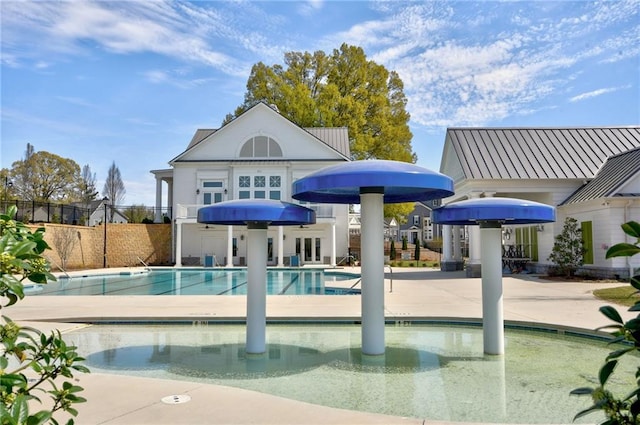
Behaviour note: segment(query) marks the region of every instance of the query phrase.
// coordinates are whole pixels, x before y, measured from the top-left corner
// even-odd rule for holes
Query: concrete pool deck
[[[404,418],[329,408],[240,389],[206,384],[102,374],[77,374],[78,383],[86,389],[82,394],[89,402],[77,405],[76,424],[374,424],[435,424],[443,422],[411,418]],[[246,296],[186,296],[176,297],[158,296],[27,296],[24,300],[2,312],[13,320],[46,331],[56,329],[67,332],[87,322],[104,321],[241,321],[245,318]],[[388,266],[385,282],[385,314],[388,321],[435,320],[479,320],[482,314],[481,279],[464,277],[464,272],[442,272],[433,269],[397,268],[390,274]],[[609,323],[598,310],[604,303],[593,296],[593,290],[604,287],[620,286],[624,283],[589,283],[548,281],[533,275],[513,275],[503,277],[505,321],[529,324],[547,324],[570,328],[591,330]],[[360,296],[295,296],[277,295],[267,297],[267,316],[269,321],[331,320],[356,321],[360,319]],[[182,404],[165,404],[160,399],[172,395],[188,395],[192,400]],[[626,319],[633,316],[623,307],[618,309]],[[359,273],[359,268],[341,268],[346,271]],[[112,273],[118,273],[119,269],[108,269]]]

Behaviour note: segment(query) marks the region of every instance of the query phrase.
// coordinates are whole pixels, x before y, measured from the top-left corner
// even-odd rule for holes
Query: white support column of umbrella
[[[361,204],[361,211],[362,309],[362,353],[368,355],[380,355],[385,353],[384,323],[384,268],[383,207],[385,203],[395,203],[421,201],[444,198],[453,195],[453,181],[449,177],[409,163],[383,160],[357,161],[326,167],[298,180],[293,184],[292,197],[299,200],[322,203],[347,204]]]
[[[247,266],[248,280],[247,284],[246,341],[246,352],[250,354],[260,354],[266,352],[266,292],[267,252],[267,230],[269,225],[278,226],[315,224],[316,219],[315,211],[302,206],[280,201],[270,200],[251,199],[227,201],[200,208],[198,212],[198,222],[209,224],[238,225],[246,225],[248,230],[247,245]]]
[[[504,354],[503,287],[502,282],[502,252],[501,227],[503,223],[512,224],[527,224],[551,222],[555,221],[555,207],[548,205],[520,199],[492,198],[476,198],[449,204],[433,210],[433,223],[448,225],[479,225],[480,229],[481,273],[482,285],[483,342],[485,354],[497,355]]]

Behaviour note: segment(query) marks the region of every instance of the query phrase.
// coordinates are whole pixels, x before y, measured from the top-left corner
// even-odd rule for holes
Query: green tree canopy
[[[97,191],[96,186],[96,175],[92,172],[89,164],[85,164],[82,169],[79,188],[79,201],[83,203],[87,208],[91,201],[95,200],[99,192]]]
[[[329,55],[322,51],[311,52],[289,52],[284,54],[284,66],[278,64],[270,66],[260,62],[253,66],[248,81],[243,104],[225,118],[225,123],[238,116],[258,102],[276,105],[280,114],[303,127],[348,127],[351,155],[353,160],[372,159],[383,159],[414,163],[417,158],[411,147],[412,134],[408,124],[410,116],[406,109],[407,100],[403,90],[403,83],[396,71],[388,71],[384,66],[368,60],[362,48],[343,44]],[[385,216],[402,220],[413,208],[413,203],[385,206]]]
[[[287,52],[284,57],[284,65],[268,66],[261,62],[252,67],[243,104],[236,109],[233,116],[227,115],[225,122],[241,114],[259,101],[274,104],[282,115],[303,127],[348,127],[352,159],[387,159],[415,163],[416,157],[411,148],[412,135],[408,123],[410,116],[406,110],[407,99],[404,94],[402,81],[396,71],[388,71],[385,67],[367,59],[362,48],[344,44],[329,55],[322,51],[311,52]]]
[[[14,162],[10,174],[13,184],[12,190],[15,195],[26,201],[47,202],[66,202],[75,200],[77,187],[80,180],[80,167],[75,161],[44,151],[36,152],[31,144],[27,145],[24,159]]]

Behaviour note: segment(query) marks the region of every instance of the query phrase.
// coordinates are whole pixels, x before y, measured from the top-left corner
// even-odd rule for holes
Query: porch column
[[[332,223],[331,224],[331,252],[330,263],[331,267],[336,267],[336,223],[334,222]]]
[[[441,267],[441,271],[455,271],[455,264],[453,264],[452,253],[452,225],[442,225],[442,252]]]
[[[156,177],[156,189],[155,202],[155,206],[154,223],[162,223],[162,213],[161,209],[162,201],[162,178]]]
[[[466,269],[466,277],[481,277],[481,263],[480,240],[480,230],[478,226],[468,226],[469,238],[469,263]],[[480,198],[480,192],[472,192],[468,195],[470,199]]]
[[[457,262],[462,263],[462,255],[461,240],[460,231],[462,226],[455,225],[451,228],[453,228],[453,260]]]
[[[443,243],[442,260],[443,262],[452,260],[452,235],[451,230],[452,232],[452,226],[448,225],[443,225]]]
[[[176,225],[176,229],[175,252],[175,267],[182,267],[181,256],[182,256],[181,252],[182,236],[182,220],[177,219],[175,221]]]
[[[232,267],[233,265],[233,226],[228,224],[227,229],[227,244],[226,267]]]
[[[279,267],[283,267],[284,265],[284,235],[283,226],[278,226],[278,247],[277,266]]]
[[[175,213],[173,210],[173,179],[168,179],[170,180],[167,180],[168,189],[167,191],[168,195],[167,200],[167,205],[168,209],[167,214],[170,218],[174,218],[175,217]]]

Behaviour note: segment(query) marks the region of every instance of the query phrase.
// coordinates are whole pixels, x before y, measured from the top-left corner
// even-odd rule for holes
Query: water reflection
[[[259,391],[297,400],[339,408],[447,421],[518,423],[571,423],[574,414],[587,407],[590,400],[568,395],[571,389],[596,381],[600,364],[610,349],[605,343],[540,333],[507,331],[506,336],[506,354],[502,356],[483,355],[482,328],[459,328],[427,326],[391,327],[386,328],[387,352],[382,356],[363,356],[360,349],[361,335],[359,326],[270,325],[267,332],[267,352],[260,355],[246,355],[244,326],[229,325],[193,326],[125,326],[94,326],[68,333],[69,342],[77,345],[92,371],[216,383]],[[619,377],[631,377],[631,380],[612,380],[611,385],[632,386],[638,358],[631,358],[629,364],[618,364]],[[585,418],[584,422],[598,422],[598,415]]]

